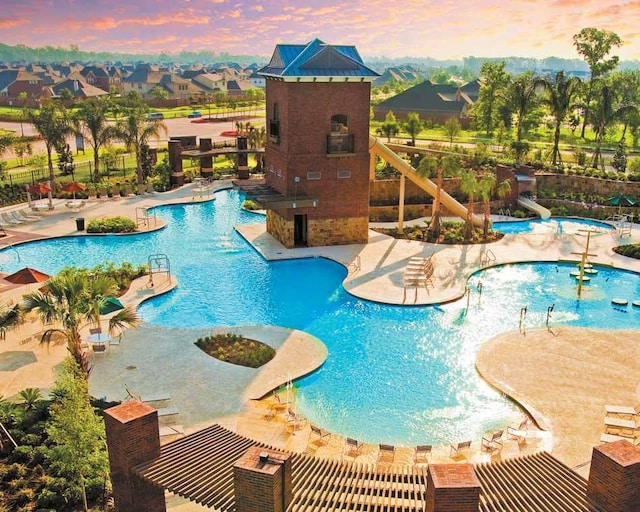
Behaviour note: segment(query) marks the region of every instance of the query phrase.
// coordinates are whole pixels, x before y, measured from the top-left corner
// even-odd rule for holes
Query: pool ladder
[[[550,317],[555,305],[555,303],[553,304],[547,308],[546,321],[545,323],[548,330],[549,328],[550,330],[549,325]]]
[[[519,328],[519,332],[526,335],[523,323],[526,318],[527,310],[528,306],[523,306],[520,311]]]

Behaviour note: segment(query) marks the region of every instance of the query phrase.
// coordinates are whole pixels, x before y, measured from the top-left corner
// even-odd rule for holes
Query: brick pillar
[[[471,464],[430,464],[427,479],[427,489],[426,512],[479,512],[480,483]]]
[[[248,160],[248,153],[238,153],[237,164],[237,169],[238,179],[249,179]],[[247,136],[238,136],[236,146],[238,150],[247,150]]]
[[[143,480],[131,471],[133,467],[160,456],[160,443],[157,411],[153,407],[138,401],[130,401],[106,410],[104,415],[113,494],[116,506],[120,512],[166,512],[164,490]]]
[[[284,512],[292,500],[291,455],[277,451],[256,447],[251,447],[234,465],[233,469],[236,512]]]
[[[589,478],[587,489],[587,498],[598,507],[609,512],[636,512],[640,510],[640,448],[624,440],[593,447]]]
[[[213,174],[213,156],[209,156],[201,158],[201,173],[202,177],[211,177]],[[200,151],[208,151],[212,149],[212,138],[200,138]]]
[[[174,140],[169,140],[168,145],[169,162],[172,173],[171,176],[171,183],[180,186],[184,184],[184,177],[181,154],[182,148],[180,141]]]

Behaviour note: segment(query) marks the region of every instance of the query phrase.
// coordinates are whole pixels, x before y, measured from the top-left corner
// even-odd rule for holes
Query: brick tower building
[[[266,78],[266,109],[267,137],[264,159],[265,180],[269,193],[255,195],[267,210],[267,231],[286,247],[367,243],[369,211],[369,122],[371,81],[379,74],[364,65],[354,46],[333,46],[316,39],[305,45],[277,45],[269,64],[258,72]]]

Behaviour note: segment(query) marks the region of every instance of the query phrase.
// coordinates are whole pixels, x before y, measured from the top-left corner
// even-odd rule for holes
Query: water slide
[[[435,198],[437,189],[436,183],[427,178],[420,176],[413,167],[374,136],[370,136],[370,153],[383,159],[401,173],[407,178],[433,197]],[[465,220],[467,216],[467,208],[442,189],[441,192],[441,202],[448,211]],[[479,227],[483,227],[483,217],[478,215],[473,215],[473,224]]]
[[[544,220],[550,218],[551,214],[550,210],[537,203],[530,199],[523,196],[519,196],[517,201],[519,205],[536,213]]]

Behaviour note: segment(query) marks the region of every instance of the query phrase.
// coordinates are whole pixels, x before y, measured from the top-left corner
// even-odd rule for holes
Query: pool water
[[[517,407],[489,386],[478,375],[474,367],[476,350],[485,340],[504,331],[518,329],[521,308],[527,306],[526,328],[544,327],[548,307],[554,304],[551,325],[563,324],[607,328],[640,328],[640,308],[611,308],[611,297],[640,299],[640,280],[636,274],[602,268],[583,289],[583,300],[576,300],[576,282],[570,274],[575,266],[544,263],[502,266],[479,272],[470,279],[469,309],[465,298],[442,306],[404,307],[367,302],[347,294],[341,285],[347,271],[338,263],[319,258],[267,263],[232,229],[236,224],[264,222],[264,217],[241,211],[242,194],[234,190],[217,193],[215,202],[156,208],[156,214],[169,220],[166,228],[157,232],[130,236],[74,237],[28,243],[0,252],[0,269],[9,273],[27,265],[52,274],[71,264],[89,267],[105,261],[145,263],[149,254],[166,253],[180,285],[171,292],[142,304],[138,311],[144,321],[160,326],[206,328],[215,326],[269,324],[304,330],[324,341],[330,352],[322,368],[297,382],[297,408],[314,423],[338,433],[368,441],[401,444],[445,443],[479,436],[487,430],[504,425]]]
[[[514,233],[523,234],[540,234],[559,233],[570,234],[583,233],[586,237],[586,230],[591,230],[601,234],[614,229],[610,224],[590,219],[582,219],[567,217],[555,217],[545,220],[539,218],[522,220],[508,221],[497,221],[493,223],[493,229],[506,234]]]

